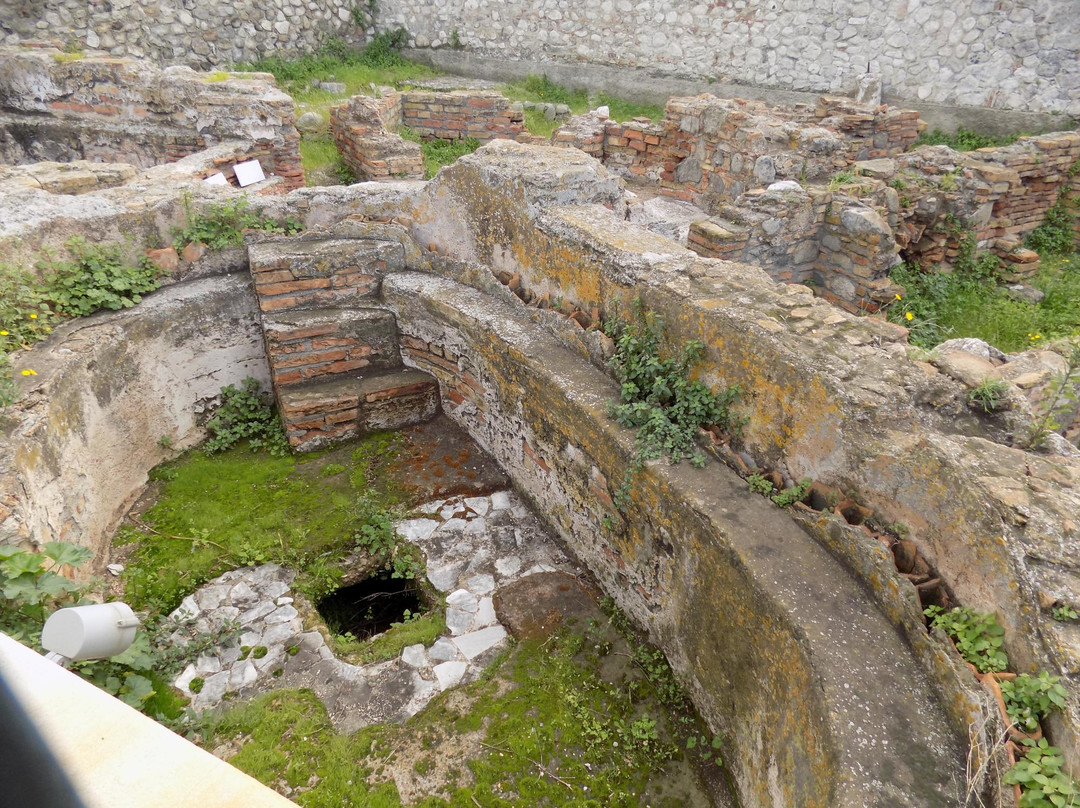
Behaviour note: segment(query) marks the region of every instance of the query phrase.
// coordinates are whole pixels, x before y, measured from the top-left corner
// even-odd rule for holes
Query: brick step
[[[253,277],[260,310],[264,312],[333,306],[350,305],[378,294],[382,278],[388,271],[405,269],[404,251],[400,242],[377,239],[314,239],[297,237],[250,244],[248,248],[249,267]]]
[[[285,387],[279,391],[278,405],[291,447],[298,452],[312,451],[334,443],[354,438],[366,432],[384,429],[398,429],[427,421],[438,413],[440,406],[438,383],[434,376],[418,370],[404,368],[376,371],[360,376],[335,376]]]
[[[261,318],[274,387],[278,389],[320,377],[343,373],[355,376],[357,371],[399,368],[401,363],[396,324],[393,314],[381,309],[329,307],[267,313]]]

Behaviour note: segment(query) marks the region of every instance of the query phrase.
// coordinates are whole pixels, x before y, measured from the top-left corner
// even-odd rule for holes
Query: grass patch
[[[355,546],[356,535],[370,518],[384,518],[385,511],[400,503],[400,493],[391,482],[379,484],[374,480],[382,463],[393,460],[399,438],[395,433],[371,435],[341,458],[349,473],[322,478],[320,460],[339,459],[342,449],[299,457],[274,456],[264,449],[255,452],[237,446],[211,456],[199,449],[151,471],[151,478],[162,486],[157,501],[136,524],[123,527],[117,536],[118,544],[138,543],[124,575],[126,597],[133,606],[167,613],[198,586],[229,569],[274,561],[304,570],[298,585],[307,581],[317,590],[331,588],[340,574],[332,564]]]
[[[425,170],[425,178],[430,179],[443,167],[450,165],[462,156],[474,152],[481,144],[475,138],[468,138],[460,140],[447,140],[435,138],[425,140],[408,127],[404,127],[399,133],[403,139],[420,144]]]
[[[306,175],[310,175],[331,172],[343,182],[348,184],[354,181],[352,174],[343,162],[340,153],[331,137],[311,136],[306,136],[301,139],[300,146],[301,160]]]
[[[391,628],[368,641],[352,639],[335,634],[334,641],[335,653],[353,664],[363,664],[397,658],[406,647],[417,644],[429,646],[446,631],[445,612],[441,607],[431,612],[417,616],[404,622],[393,624]]]
[[[910,342],[924,348],[931,348],[944,340],[956,337],[973,337],[982,339],[1006,352],[1014,352],[1033,347],[1052,339],[1080,334],[1080,259],[1074,254],[1044,258],[1039,272],[1028,283],[1046,294],[1045,298],[1037,304],[1014,299],[992,279],[974,278],[958,272],[948,274],[928,273],[903,265],[892,271],[892,279],[906,288],[906,295],[889,309],[889,319],[911,328]]]
[[[690,747],[665,710],[652,680],[632,657],[610,627],[594,625],[584,635],[566,632],[545,640],[525,640],[496,662],[481,681],[441,697],[404,725],[388,724],[365,728],[348,737],[336,734],[321,702],[309,691],[279,691],[225,713],[207,740],[208,747],[239,737],[245,741],[231,763],[267,785],[282,779],[289,787],[315,785],[291,797],[305,807],[356,805],[394,807],[402,804],[393,776],[412,771],[436,777],[428,795],[413,803],[424,808],[539,805],[606,806],[672,806],[709,804],[690,763]],[[435,762],[443,763],[443,773],[435,773]]]
[[[1028,135],[1020,133],[998,136],[981,134],[961,127],[953,134],[947,133],[940,129],[936,129],[921,133],[911,148],[930,145],[945,145],[959,152],[966,152],[982,148],[997,147],[1010,145],[1019,139]]]
[[[600,92],[591,95],[584,90],[572,90],[550,81],[547,76],[530,75],[523,80],[505,85],[500,90],[505,96],[514,100],[541,103],[566,104],[574,114],[579,114],[599,106],[608,105],[611,119],[621,122],[637,117],[647,117],[655,121],[663,117],[664,111],[663,106],[635,103]],[[528,108],[525,112],[525,123],[529,133],[549,137],[562,122],[546,120],[542,110]]]

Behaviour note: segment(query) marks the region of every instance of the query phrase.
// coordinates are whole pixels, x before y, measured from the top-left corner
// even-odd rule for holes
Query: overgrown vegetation
[[[220,391],[221,401],[206,425],[210,436],[202,448],[208,456],[230,448],[243,440],[247,440],[248,449],[257,450],[264,447],[274,457],[285,457],[289,451],[288,441],[277,415],[271,404],[270,393],[261,393],[259,380],[247,376],[239,389],[229,384]]]
[[[428,180],[435,175],[439,169],[453,163],[460,157],[473,152],[481,145],[475,138],[468,138],[456,140],[447,140],[435,138],[423,139],[412,130],[406,127],[400,131],[401,138],[420,144],[425,168],[425,176]]]
[[[159,283],[157,269],[144,258],[133,266],[125,260],[120,246],[113,244],[90,244],[77,236],[65,244],[72,255],[69,260],[60,260],[50,255],[43,255],[37,262],[38,275],[10,264],[0,264],[0,408],[16,401],[17,393],[11,374],[10,353],[28,347],[49,335],[60,318],[84,316],[103,309],[116,310],[130,307],[141,301],[142,295],[156,288]],[[33,369],[23,369],[22,375],[37,375]]]
[[[1074,343],[1066,359],[1066,366],[1063,371],[1053,377],[1047,387],[1045,399],[1040,403],[1039,412],[1031,427],[1031,431],[1028,437],[1028,445],[1034,449],[1043,446],[1050,434],[1060,429],[1061,425],[1058,420],[1065,414],[1073,410],[1080,399],[1080,341]]]
[[[968,405],[980,408],[987,413],[992,413],[1007,406],[1009,386],[1004,380],[993,378],[988,378],[968,392]]]
[[[968,607],[961,607],[945,610],[938,606],[930,606],[925,609],[925,614],[929,618],[931,627],[941,629],[952,639],[960,655],[981,673],[1007,670],[1008,658],[1004,648],[1004,629],[993,614],[976,612]]]
[[[480,682],[441,696],[408,723],[376,725],[345,737],[335,732],[319,700],[308,691],[279,691],[225,713],[207,741],[209,747],[238,738],[242,745],[231,763],[265,783],[299,789],[291,798],[304,806],[372,805],[397,807],[403,803],[395,781],[407,769],[432,780],[426,792],[412,796],[409,803],[426,808],[537,805],[596,806],[672,806],[696,803],[687,796],[703,797],[690,770],[690,761],[718,762],[719,739],[704,731],[695,715],[669,712],[685,707],[685,697],[662,657],[655,649],[628,644],[614,628],[612,621],[595,620],[545,639],[524,640],[495,662]]]
[[[608,403],[609,415],[621,424],[637,429],[635,456],[614,499],[620,509],[628,503],[633,476],[650,460],[666,457],[674,464],[686,458],[696,467],[704,466],[705,457],[695,443],[699,427],[717,426],[725,430],[735,430],[742,424],[730,411],[741,392],[737,385],[715,392],[690,376],[704,354],[704,344],[694,340],[685,343],[676,357],[662,351],[663,325],[661,318],[653,312],[646,312],[642,300],[636,299],[625,316],[620,316],[615,303],[610,308],[614,314],[603,322],[604,331],[615,342],[615,349],[609,363],[620,386],[620,403]]]
[[[500,91],[507,97],[515,100],[546,104],[566,104],[573,114],[579,114],[602,105],[608,106],[610,119],[622,122],[638,117],[647,117],[655,121],[663,117],[664,110],[662,106],[632,102],[600,92],[591,94],[584,90],[571,90],[553,82],[545,75],[529,75],[525,79],[505,85]],[[553,121],[546,118],[543,109],[525,109],[525,124],[529,132],[548,138],[560,124],[558,120]]]
[[[982,148],[1006,146],[1012,144],[1025,135],[1021,134],[1012,134],[1000,136],[982,134],[960,127],[955,134],[949,134],[940,129],[925,131],[919,135],[912,148],[929,145],[946,145],[958,152],[967,152]]]
[[[378,468],[394,458],[398,436],[380,433],[368,437],[354,447],[299,457],[272,455],[265,446],[254,452],[239,444],[212,454],[199,449],[151,471],[151,478],[160,488],[156,504],[119,531],[117,544],[136,544],[124,574],[125,594],[132,605],[167,614],[201,584],[231,568],[273,561],[302,570],[295,586],[315,600],[338,586],[342,574],[337,562],[357,546],[357,535],[373,521],[381,527],[389,522],[386,512],[398,504],[400,495],[391,487],[377,485]],[[348,467],[350,473],[324,477],[318,473],[319,459],[329,455]]]
[[[1067,695],[1065,687],[1060,684],[1060,679],[1044,671],[1035,676],[1020,674],[1014,679],[1004,679],[999,683],[1010,720],[1023,732],[1032,733],[1039,731],[1041,719],[1047,717],[1052,711],[1063,709]]]
[[[303,229],[298,220],[288,218],[282,224],[251,209],[247,199],[242,197],[219,203],[211,203],[201,210],[194,210],[190,196],[185,194],[183,199],[186,225],[172,229],[173,245],[178,251],[192,243],[202,243],[212,250],[219,250],[242,245],[244,230],[255,229],[276,233],[294,234]]]
[[[1021,789],[1021,796],[1017,808],[1072,808],[1080,804],[1080,787],[1064,770],[1064,758],[1060,749],[1049,745],[1045,738],[1038,741],[1025,741],[1026,749],[1024,756],[1005,775],[1002,781],[1008,784],[1018,784]]]
[[[91,603],[86,597],[86,591],[58,572],[64,567],[80,567],[93,556],[88,549],[61,542],[44,543],[40,553],[8,545],[0,545],[0,631],[41,652],[41,632],[47,618],[57,609]],[[73,662],[70,667],[73,671],[130,705],[169,725],[176,725],[184,711],[185,702],[171,690],[166,679],[199,653],[201,646],[175,644],[161,633],[155,620],[137,631],[134,643],[123,653],[106,660]]]

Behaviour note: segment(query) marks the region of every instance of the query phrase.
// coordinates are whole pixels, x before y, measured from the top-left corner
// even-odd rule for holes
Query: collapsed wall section
[[[145,62],[93,54],[72,56],[50,48],[0,48],[0,162],[17,164],[45,160],[66,162],[83,159],[99,162],[121,162],[143,167],[172,162],[225,141],[248,140],[254,145],[249,156],[261,160],[267,174],[279,175],[289,189],[304,185],[293,100],[275,87],[269,74],[199,74],[187,68],[160,69]]]

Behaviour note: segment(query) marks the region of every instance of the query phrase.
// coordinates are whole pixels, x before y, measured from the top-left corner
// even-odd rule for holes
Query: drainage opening
[[[415,614],[424,610],[424,605],[420,599],[418,589],[413,581],[399,578],[392,578],[390,572],[383,572],[359,583],[338,589],[319,602],[316,608],[332,633],[340,635],[350,634],[359,640],[366,639],[389,629],[393,623],[402,622],[406,613]]]

